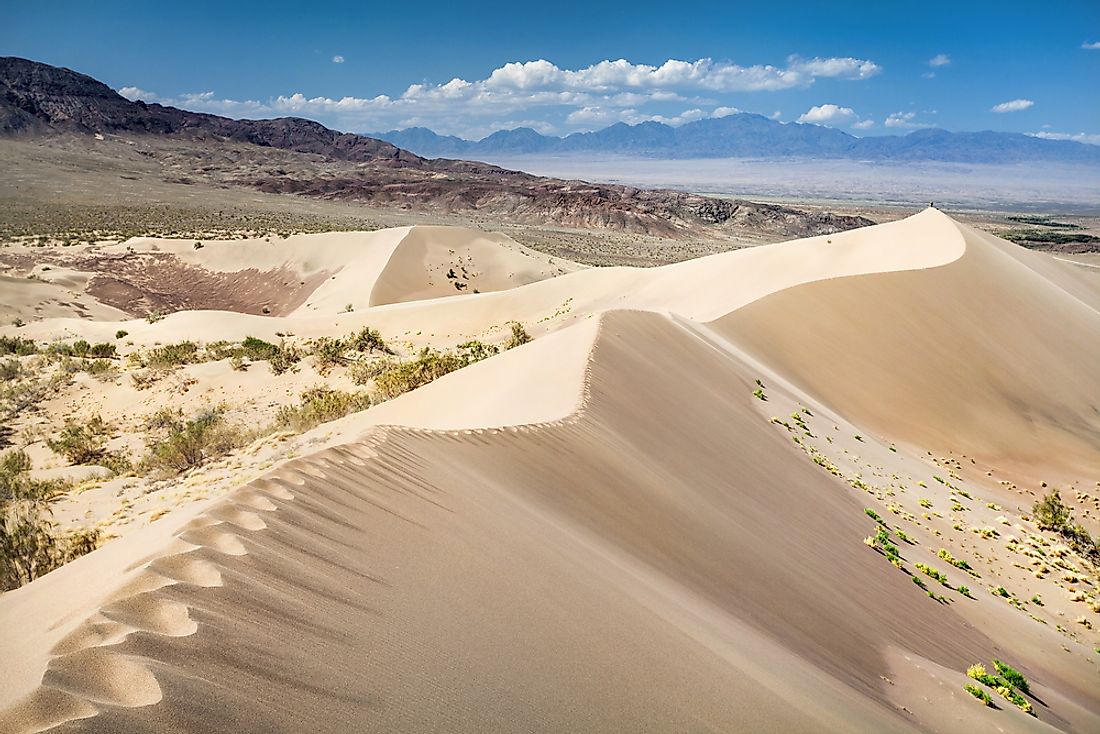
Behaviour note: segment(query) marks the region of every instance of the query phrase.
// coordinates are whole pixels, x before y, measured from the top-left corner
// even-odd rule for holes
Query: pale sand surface
[[[535,342],[461,370],[400,398],[314,430],[312,450],[221,498],[188,505],[0,599],[6,685],[0,689],[0,730],[179,731],[1100,731],[1096,632],[1073,623],[1080,614],[1100,622],[1055,574],[1038,579],[1006,538],[1038,535],[1025,516],[1041,480],[1088,489],[1100,476],[1100,369],[1100,293],[1066,266],[975,232],[930,209],[907,220],[843,234],[730,253],[651,270],[587,269],[556,276],[541,265],[471,243],[471,257],[508,268],[495,292],[446,298],[424,276],[471,237],[426,239],[395,258],[409,232],[372,234],[380,252],[351,277],[325,283],[323,316],[305,305],[283,318],[183,311],[154,324],[126,322],[137,343],[275,333],[342,334],[363,323],[426,345],[491,332],[515,318],[532,326]],[[873,507],[915,541],[900,548],[909,570],[917,560],[950,570],[935,554],[943,546],[975,565],[981,579],[950,569],[952,587],[969,582],[973,599],[924,579],[951,602],[939,604],[862,542],[875,527],[862,508]],[[985,708],[962,690],[967,665],[1007,659],[1033,682],[1036,718],[994,695],[998,709]],[[32,336],[113,333],[119,324],[50,319],[23,327]],[[337,313],[328,306],[376,294],[422,299]],[[1023,600],[1041,592],[1047,603],[1018,610],[986,590],[996,582]],[[806,431],[775,424],[805,406]],[[970,490],[966,499],[932,477],[940,474]],[[767,402],[753,397],[756,379],[766,386]],[[1095,594],[1095,577],[1073,584]]]

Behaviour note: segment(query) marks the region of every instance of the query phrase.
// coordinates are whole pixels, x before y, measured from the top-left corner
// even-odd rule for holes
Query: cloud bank
[[[547,60],[509,62],[491,71],[485,78],[471,81],[456,77],[444,83],[415,83],[396,96],[382,94],[371,97],[346,96],[338,98],[293,93],[262,100],[219,99],[211,92],[191,93],[168,99],[132,86],[118,90],[127,98],[157,101],[199,111],[238,116],[297,115],[321,118],[342,130],[371,131],[425,124],[440,132],[466,135],[483,133],[502,127],[505,120],[539,109],[543,129],[563,131],[589,129],[619,121],[632,122],[655,120],[674,124],[727,114],[734,108],[720,97],[737,93],[760,93],[810,87],[819,79],[861,81],[879,75],[882,67],[870,60],[851,57],[803,57],[792,54],[783,65],[759,64],[747,66],[706,58],[689,61],[670,59],[658,65],[634,63],[624,59],[603,61],[578,69],[562,68]],[[335,56],[332,63],[343,63],[343,56]]]

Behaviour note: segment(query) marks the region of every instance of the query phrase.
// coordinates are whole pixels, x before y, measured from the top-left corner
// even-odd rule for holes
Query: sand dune
[[[1071,622],[1088,609],[1065,594],[1061,580],[1035,577],[1001,535],[1038,535],[1022,518],[1033,497],[998,481],[1036,490],[1040,478],[1076,487],[1100,477],[1100,339],[1099,293],[1048,258],[1037,258],[929,210],[902,222],[646,270],[589,269],[523,284],[550,271],[476,239],[468,252],[490,276],[484,293],[447,299],[422,273],[438,273],[449,233],[431,233],[352,278],[376,305],[338,318],[395,333],[425,331],[440,339],[483,332],[513,317],[537,325],[535,341],[333,425],[321,451],[286,463],[219,500],[192,505],[0,598],[7,684],[0,692],[0,729],[78,731],[1093,731],[1100,729],[1094,630]],[[1032,682],[1035,717],[1001,699],[986,708],[962,690],[968,665],[997,657],[1019,668]],[[263,333],[259,316],[185,312],[133,329],[139,341],[183,334],[203,323],[206,334]],[[865,509],[871,506],[908,535],[901,572],[863,542],[876,528]],[[952,567],[940,602],[913,583],[918,562],[942,565],[939,547],[972,561],[977,578]],[[325,334],[334,320],[303,307],[262,327]],[[1019,601],[1042,592],[1046,604],[1016,608],[985,588],[1005,585]],[[351,291],[327,283],[309,302],[335,305]],[[44,335],[77,327],[57,319],[26,326]]]

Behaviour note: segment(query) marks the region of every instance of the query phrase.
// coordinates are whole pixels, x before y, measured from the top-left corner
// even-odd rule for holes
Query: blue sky
[[[316,3],[82,2],[18,3],[5,10],[0,32],[0,54],[22,56],[83,71],[134,97],[238,117],[304,116],[343,130],[364,132],[419,125],[466,137],[479,137],[495,129],[525,125],[556,134],[648,119],[677,123],[740,110],[828,125],[859,135],[899,134],[927,125],[956,130],[1007,130],[1100,142],[1100,0],[1053,2],[845,2],[541,3],[493,2]]]

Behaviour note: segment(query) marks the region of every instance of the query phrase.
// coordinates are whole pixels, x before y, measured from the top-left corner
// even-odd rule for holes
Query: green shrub
[[[56,480],[46,481],[31,479],[28,473],[32,467],[30,457],[24,450],[12,450],[0,457],[0,506],[12,500],[50,500],[65,490],[65,483]]]
[[[994,690],[1005,699],[1009,701],[1026,713],[1033,714],[1033,706],[1024,697],[1008,686],[999,686]]]
[[[298,432],[305,432],[320,424],[341,418],[348,414],[370,408],[371,398],[365,393],[351,393],[333,390],[325,387],[316,387],[301,393],[299,406],[283,406],[277,413],[276,425]]]
[[[0,335],[0,356],[8,355],[25,356],[36,354],[38,350],[37,346],[33,340],[21,337],[11,337],[4,335]]]
[[[1094,564],[1100,564],[1100,547],[1097,540],[1093,538],[1083,526],[1073,520],[1070,510],[1061,499],[1059,493],[1056,489],[1033,505],[1033,516],[1040,529],[1054,531],[1061,535],[1076,552]]]
[[[969,667],[966,672],[967,676],[990,687],[995,688],[1001,685],[1002,681],[995,676],[989,675],[983,664],[978,663]]]
[[[219,410],[211,410],[201,413],[191,420],[184,420],[180,411],[175,412],[165,409],[150,418],[146,425],[151,434],[147,441],[148,452],[142,463],[142,470],[171,474],[178,474],[200,465],[208,460],[225,454],[243,444],[246,438],[240,430],[226,424]]]
[[[349,346],[341,339],[322,337],[313,342],[312,351],[315,367],[320,374],[325,375],[334,367],[348,364],[347,352]]]
[[[248,335],[242,342],[241,345],[245,356],[254,361],[268,361],[274,358],[281,349],[276,345]]]
[[[348,375],[353,382],[358,385],[363,385],[373,380],[397,364],[394,360],[388,359],[379,359],[381,360],[361,361],[353,363],[348,370]]]
[[[143,361],[142,366],[158,368],[171,368],[191,364],[201,361],[199,346],[189,340],[154,348],[142,357]]]
[[[950,552],[942,548],[938,552],[938,556],[942,559],[954,566],[969,573],[974,576],[977,576],[969,564],[969,563],[963,560],[955,558]]]
[[[116,345],[104,342],[91,345],[87,351],[86,356],[99,359],[108,359],[116,357]]]
[[[520,322],[513,322],[510,323],[511,333],[509,338],[505,343],[504,347],[506,350],[518,347],[533,340]]]
[[[361,330],[347,339],[348,348],[358,352],[363,352],[372,353],[376,351],[387,354],[393,353],[382,338],[379,332],[368,327],[364,326]]]
[[[384,400],[393,398],[429,383],[468,364],[467,360],[455,354],[439,352],[425,347],[414,361],[393,363],[383,372],[375,378],[375,384],[378,395]]]
[[[1025,677],[1015,669],[1002,661],[993,658],[993,665],[1002,678],[1010,685],[1026,694],[1030,693],[1029,684]]]
[[[34,500],[16,500],[5,504],[0,519],[0,586],[7,591],[28,583],[70,561],[95,549],[101,539],[96,529],[86,529],[65,533],[59,532],[52,518],[49,506],[45,502]]]
[[[106,444],[111,432],[111,427],[97,414],[85,423],[68,420],[65,424],[58,437],[47,441],[50,450],[63,456],[72,464],[95,464],[106,455]]]
[[[269,365],[273,374],[280,375],[290,370],[295,364],[301,360],[301,354],[297,348],[289,345],[280,345],[277,350],[269,359]]]
[[[1034,504],[1032,513],[1037,524],[1042,530],[1051,530],[1059,532],[1064,529],[1070,518],[1070,510],[1062,501],[1058,490],[1054,489],[1046,496],[1039,500]]]
[[[22,364],[16,359],[10,358],[0,363],[0,382],[10,382],[18,379],[23,373]]]
[[[983,702],[987,706],[993,707],[993,704],[991,698],[985,690],[971,684],[965,684],[964,689],[973,696]]]
[[[474,340],[459,345],[457,349],[461,357],[471,364],[486,359],[499,353],[499,349],[494,345],[486,344],[480,341]]]
[[[115,336],[116,339],[121,339],[127,336],[128,332],[126,330],[120,329],[116,331]]]
[[[936,569],[921,562],[918,562],[914,564],[916,568],[935,580],[946,586],[948,584],[948,580],[945,574]]]

